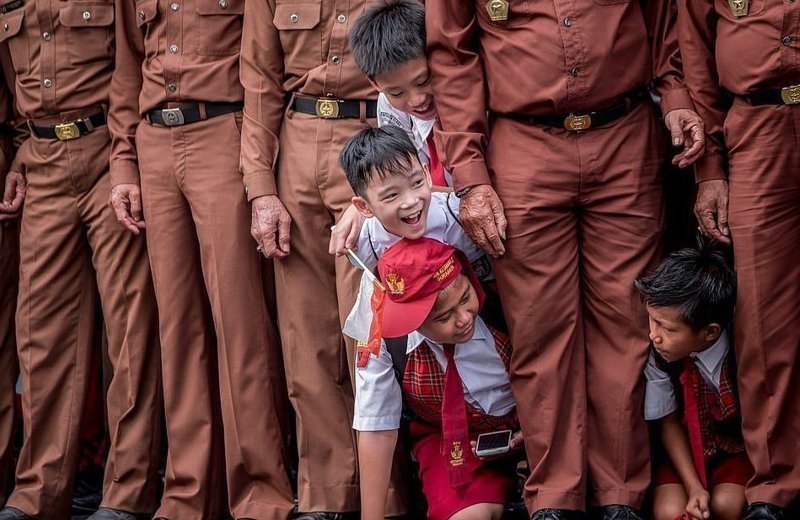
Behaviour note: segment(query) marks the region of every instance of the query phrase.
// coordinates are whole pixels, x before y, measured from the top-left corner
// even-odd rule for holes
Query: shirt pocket
[[[321,29],[321,0],[297,2],[285,1],[276,3],[273,24],[278,30],[283,51],[286,70],[302,74],[322,64],[323,60]]]
[[[13,11],[0,15],[0,27],[2,27],[2,32],[0,32],[0,43],[7,42],[9,47],[14,68],[17,74],[29,71],[30,61],[30,54],[28,41],[24,34],[23,25],[25,13],[24,12],[24,7]]]
[[[157,0],[137,0],[135,3],[136,16],[135,20],[137,27],[144,35],[144,39],[145,43],[144,47],[146,55],[145,60],[149,62],[158,55],[159,50],[161,47],[159,39],[159,30],[155,21],[158,15]]]
[[[196,0],[196,50],[199,56],[222,56],[238,54],[241,46],[242,18],[244,11],[244,0]]]
[[[715,0],[715,9],[721,18],[734,23],[738,21],[745,22],[749,17],[760,14],[765,8],[766,0],[749,0],[749,3],[746,15],[739,17],[734,14],[730,0]]]
[[[480,0],[476,0],[476,10],[480,26],[486,28],[496,28],[500,29],[514,27],[529,22],[532,18],[531,6],[529,0]],[[505,14],[505,19],[499,19],[493,20],[490,11],[497,11],[497,6],[502,6],[503,1],[507,3],[507,11]],[[496,6],[494,2],[499,2]]]
[[[113,32],[114,10],[113,4],[105,2],[68,2],[59,12],[59,23],[65,27],[67,47],[67,52],[70,64],[75,65],[84,65],[95,62],[106,61],[110,63],[113,59]]]

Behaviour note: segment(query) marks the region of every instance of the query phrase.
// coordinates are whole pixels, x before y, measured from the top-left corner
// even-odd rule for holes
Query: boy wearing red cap
[[[395,445],[404,410],[411,415],[410,434],[413,452],[420,465],[420,477],[429,506],[428,517],[437,520],[468,518],[499,519],[508,496],[515,486],[513,460],[507,457],[491,460],[478,458],[469,447],[479,434],[508,429],[518,430],[515,399],[511,392],[508,369],[512,349],[507,336],[487,326],[478,314],[483,298],[481,286],[462,253],[438,241],[423,237],[416,240],[402,239],[384,252],[378,263],[379,274],[386,291],[382,322],[383,338],[408,337],[405,352],[390,352],[385,343],[356,369],[356,398],[354,427],[359,433],[359,457],[363,519],[382,519]],[[513,436],[511,448],[521,448],[521,436]]]

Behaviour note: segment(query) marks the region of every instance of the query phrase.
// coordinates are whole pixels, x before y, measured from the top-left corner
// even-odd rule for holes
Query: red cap
[[[381,280],[386,290],[386,299],[383,314],[382,337],[391,338],[403,336],[419,328],[430,313],[434,305],[439,291],[452,283],[462,271],[462,264],[455,249],[436,240],[424,238],[414,240],[402,239],[384,252],[378,263],[378,269]]]

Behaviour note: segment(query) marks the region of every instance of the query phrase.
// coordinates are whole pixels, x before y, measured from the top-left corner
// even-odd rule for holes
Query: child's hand
[[[686,514],[693,520],[707,520],[710,516],[709,507],[710,495],[704,488],[698,488],[695,490],[690,492],[688,501],[686,507]]]
[[[348,249],[356,250],[357,241],[363,225],[365,218],[352,204],[342,215],[338,223],[332,229],[329,245],[329,254],[338,256],[342,256],[346,254]]]

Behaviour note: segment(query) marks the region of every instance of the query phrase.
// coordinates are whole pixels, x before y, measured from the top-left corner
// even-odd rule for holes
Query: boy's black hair
[[[349,43],[356,64],[365,75],[372,78],[395,69],[407,62],[420,56],[425,57],[426,40],[425,31],[425,10],[423,5],[415,0],[385,0],[366,11],[355,21],[349,35]]]
[[[736,276],[725,254],[712,243],[706,240],[698,240],[698,249],[688,248],[679,250],[669,255],[654,272],[647,276],[636,280],[635,285],[641,294],[646,304],[656,307],[679,307],[684,321],[696,331],[712,323],[718,323],[724,327],[732,322],[736,296]]]
[[[345,144],[340,154],[340,163],[353,190],[358,196],[365,197],[366,191],[372,180],[374,175],[384,178],[391,175],[397,175],[409,173],[418,161],[417,151],[405,131],[398,127],[392,126],[367,128],[350,138]]]

